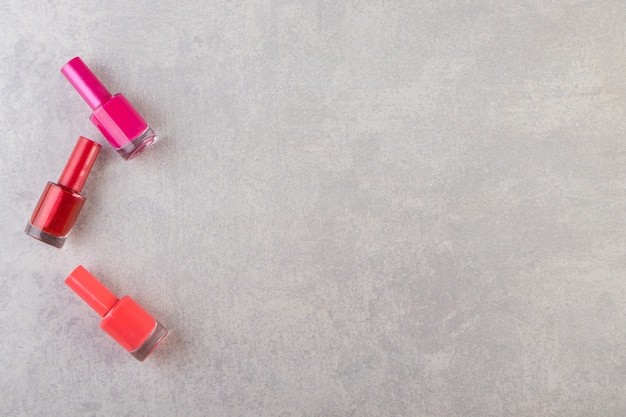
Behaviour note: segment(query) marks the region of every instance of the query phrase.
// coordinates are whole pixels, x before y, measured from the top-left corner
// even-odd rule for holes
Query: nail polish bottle
[[[61,70],[62,73],[87,103],[93,111],[90,117],[91,121],[101,132],[109,142],[125,160],[133,159],[156,141],[157,136],[142,117],[123,95],[119,93],[112,95],[79,57],[75,57],[64,65]]]
[[[57,183],[48,182],[24,231],[30,236],[60,249],[64,244],[67,237],[71,231],[85,201],[84,197],[80,194],[92,167],[101,149],[101,145],[82,136],[78,140],[68,161]]]
[[[94,277],[81,265],[74,269],[64,282],[103,318],[99,326],[139,361],[143,361],[168,334],[167,329],[156,320],[129,296],[125,296],[119,299]]]

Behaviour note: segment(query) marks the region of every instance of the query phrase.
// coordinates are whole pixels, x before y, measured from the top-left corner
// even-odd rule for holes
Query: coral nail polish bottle
[[[103,318],[99,326],[135,357],[138,361],[143,361],[168,334],[167,329],[156,320],[130,297],[126,296],[119,299],[94,277],[81,265],[74,269],[64,282]]]
[[[85,201],[84,197],[80,194],[92,167],[101,149],[99,144],[81,136],[78,140],[70,157],[57,183],[48,182],[24,231],[30,236],[60,249],[64,244],[67,237],[71,231]]]
[[[62,67],[61,72],[84,99],[93,111],[90,117],[91,121],[101,132],[109,142],[125,160],[133,159],[156,141],[157,136],[142,117],[121,93],[112,95],[79,57],[74,57]]]

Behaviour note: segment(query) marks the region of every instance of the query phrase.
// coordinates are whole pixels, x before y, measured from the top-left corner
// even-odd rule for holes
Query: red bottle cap
[[[102,317],[118,302],[118,298],[93,276],[82,266],[77,266],[66,279],[65,283],[91,307]]]
[[[101,149],[101,145],[87,138],[80,136],[72,152],[58,181],[58,184],[76,192],[80,193]]]

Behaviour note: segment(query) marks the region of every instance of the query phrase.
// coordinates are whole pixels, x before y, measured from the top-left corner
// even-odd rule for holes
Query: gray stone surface
[[[626,119],[626,4],[622,1],[259,1],[168,1],[46,2],[3,0],[0,4],[0,185],[0,415],[7,416],[458,416],[626,416]],[[74,55],[80,55],[113,91],[123,91],[161,135],[161,142],[134,161],[125,162],[106,144],[84,192],[89,199],[66,246],[60,251],[24,236],[23,228],[46,181],[56,179],[79,134],[105,142],[88,120],[89,110],[58,71]],[[78,264],[83,264],[120,295],[131,294],[169,328],[172,335],[145,363],[138,363],[98,328],[97,316],[63,284],[64,277]]]

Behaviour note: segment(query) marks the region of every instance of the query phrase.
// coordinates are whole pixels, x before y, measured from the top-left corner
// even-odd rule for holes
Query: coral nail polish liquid
[[[93,111],[89,118],[121,156],[127,161],[137,156],[157,140],[157,136],[144,119],[121,93],[112,95],[79,57],[75,57],[64,65],[61,70],[63,74],[84,99]]]
[[[85,198],[80,194],[92,167],[101,149],[100,145],[84,137],[80,137],[57,183],[48,182],[26,227],[25,232],[30,236],[57,248],[61,248],[72,229],[77,218],[85,202]]]
[[[77,266],[64,282],[103,318],[99,326],[139,361],[143,361],[168,334],[167,329],[156,320],[129,296],[124,296],[120,300],[82,266]]]

